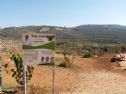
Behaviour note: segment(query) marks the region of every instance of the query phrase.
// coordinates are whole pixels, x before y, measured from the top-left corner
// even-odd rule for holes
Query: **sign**
[[[23,59],[26,65],[37,65],[35,64],[42,65],[54,65],[54,61],[55,47],[55,42],[56,38],[54,34],[45,34],[39,33],[41,34],[35,33],[23,33],[22,36],[22,43],[23,55]]]

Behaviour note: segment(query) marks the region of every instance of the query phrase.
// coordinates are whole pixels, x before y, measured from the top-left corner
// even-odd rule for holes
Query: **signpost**
[[[53,74],[52,79],[53,82],[52,83],[52,94],[55,94],[55,68],[54,67],[56,66],[53,66],[52,76]]]
[[[54,34],[46,34],[38,33],[40,34],[36,33],[25,33],[23,34],[22,35],[22,45],[23,53],[24,69],[24,80],[26,80],[26,66],[29,65],[33,66],[36,65],[48,65],[53,66],[53,77],[52,81],[53,79],[52,83],[53,81],[52,85],[53,87],[52,86],[52,91],[53,93],[51,94],[54,94],[55,91],[54,84],[55,71],[54,68],[55,63],[54,58],[55,60],[54,56],[55,52],[55,42],[56,38]],[[26,81],[24,81],[24,94],[26,94]]]
[[[26,94],[27,94],[26,87],[27,89],[26,78],[26,67],[23,63],[23,93]]]

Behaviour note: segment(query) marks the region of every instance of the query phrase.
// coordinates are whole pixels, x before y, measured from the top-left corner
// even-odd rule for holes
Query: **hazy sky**
[[[0,0],[0,27],[14,26],[39,25],[50,25],[61,26],[65,26],[69,27],[74,26],[85,24],[115,24],[126,25],[126,0]]]

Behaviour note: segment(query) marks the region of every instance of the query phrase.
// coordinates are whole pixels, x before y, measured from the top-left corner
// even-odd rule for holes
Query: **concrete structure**
[[[21,49],[22,45],[22,44],[21,40],[11,39],[13,38],[9,39],[11,38],[0,38],[0,46],[1,50],[13,49],[13,48],[17,49]]]

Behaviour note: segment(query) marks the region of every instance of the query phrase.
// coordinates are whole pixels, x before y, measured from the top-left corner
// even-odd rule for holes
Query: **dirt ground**
[[[76,87],[71,90],[68,94],[126,94],[126,88],[125,90],[126,84],[126,74],[125,70],[122,70],[116,63],[114,64],[110,62],[110,60],[111,56],[106,56],[98,58],[92,60],[92,61],[90,60],[92,59],[88,59],[92,62],[88,62],[87,61],[86,59],[81,59],[82,61],[82,62],[80,62],[82,65],[80,66],[86,69],[81,70],[81,72],[79,74],[80,76],[79,80],[80,78],[78,85],[76,85]],[[84,63],[84,64],[81,63],[83,62]],[[86,60],[86,62],[83,61],[85,61]]]
[[[126,84],[126,74],[125,70],[123,70],[116,67],[118,67],[117,64],[114,64],[110,63],[110,60],[111,56],[107,55],[105,56],[101,56],[103,57],[85,59],[80,57],[75,57],[73,65],[71,68],[65,68],[56,66],[55,69],[55,94],[126,94],[126,88],[125,90]],[[35,66],[35,68],[32,79],[31,79],[30,83],[27,84],[29,85],[33,85],[37,87],[44,88],[46,91],[47,92],[42,94],[51,94],[52,88],[52,67],[42,66]],[[3,79],[4,83],[6,87],[10,85],[14,86],[18,86],[17,85],[15,81],[13,77],[12,79],[10,72],[7,75],[4,71],[3,73]],[[60,55],[56,55],[57,59],[55,60],[57,60],[56,64],[60,63],[62,60],[62,56]],[[4,62],[11,62],[6,58],[4,57]]]

